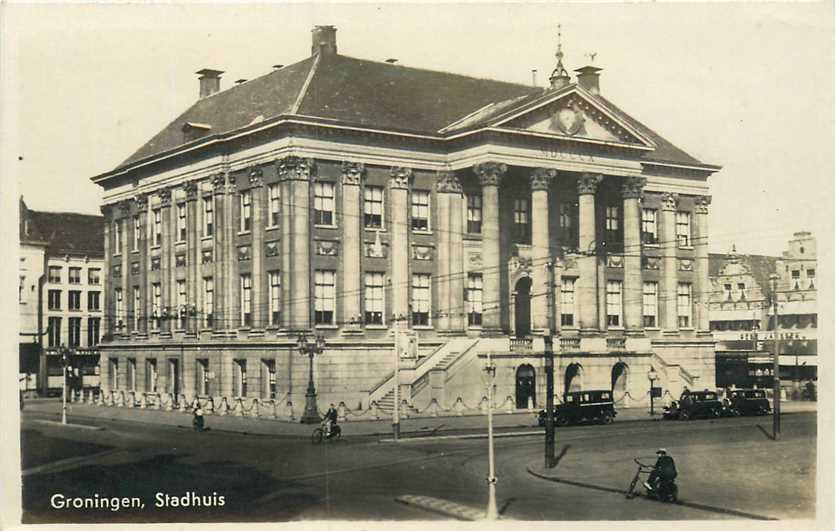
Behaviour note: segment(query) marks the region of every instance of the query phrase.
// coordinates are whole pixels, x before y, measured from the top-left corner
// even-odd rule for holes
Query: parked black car
[[[729,392],[730,408],[736,415],[764,415],[770,413],[771,407],[764,390],[760,389],[739,389]]]
[[[721,416],[722,412],[722,405],[717,393],[713,391],[706,390],[704,391],[696,391],[684,393],[679,401],[673,401],[671,405],[665,408],[663,415],[663,419],[669,419],[688,420],[694,418],[713,418]]]
[[[556,427],[588,421],[596,421],[605,424],[611,423],[616,415],[611,390],[587,390],[567,393],[563,395],[563,403],[555,406],[554,419]],[[545,426],[546,420],[546,410],[539,411],[538,420],[539,426]]]

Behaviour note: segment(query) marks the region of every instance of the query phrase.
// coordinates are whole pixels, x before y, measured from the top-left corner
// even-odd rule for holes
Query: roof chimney
[[[311,55],[316,55],[320,53],[324,55],[327,54],[333,55],[337,54],[336,32],[337,30],[333,25],[315,25],[312,30],[312,44]]]
[[[394,58],[387,58],[385,61],[386,63],[391,64],[396,64],[398,61],[398,59]]]
[[[235,81],[236,85],[239,85],[244,83],[248,80],[244,78],[242,78]]]
[[[599,83],[600,73],[602,69],[589,65],[575,70],[577,76],[578,84],[583,88],[593,94],[598,95],[600,94],[600,90]]]
[[[197,72],[199,76],[200,87],[199,96],[202,99],[220,91],[220,76],[225,72],[211,69],[203,69]]]
[[[278,70],[284,67],[284,65],[282,64],[277,64],[272,66],[273,69]]]

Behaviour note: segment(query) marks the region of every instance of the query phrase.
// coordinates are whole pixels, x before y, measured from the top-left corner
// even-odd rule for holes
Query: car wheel
[[[568,423],[568,418],[563,416],[559,416],[555,418],[555,425],[561,427],[567,426],[569,422]]]
[[[601,422],[605,425],[611,424],[613,421],[613,417],[611,413],[607,412],[603,414],[601,418]]]
[[[712,410],[712,416],[715,418],[719,418],[721,415],[721,410],[717,408]]]
[[[679,417],[678,415],[679,420],[685,421],[690,420],[690,414],[688,411],[684,410],[679,412]]]

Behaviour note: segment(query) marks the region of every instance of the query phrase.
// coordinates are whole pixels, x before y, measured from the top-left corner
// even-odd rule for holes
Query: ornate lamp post
[[[495,456],[493,438],[493,424],[492,420],[493,400],[493,390],[496,370],[496,366],[493,362],[489,350],[487,356],[487,362],[484,368],[487,385],[487,402],[488,438],[488,503],[485,516],[487,520],[494,520],[498,519],[498,513],[496,499],[496,485],[497,479],[495,473]]]
[[[305,334],[301,334],[298,339],[297,343],[300,354],[309,356],[309,380],[306,394],[305,395],[305,408],[304,413],[300,420],[301,423],[309,424],[322,422],[318,409],[316,392],[313,380],[313,361],[316,354],[321,354],[324,350],[326,345],[323,337],[317,336],[313,343],[309,342]]]
[[[654,400],[655,388],[654,383],[657,378],[657,374],[654,367],[650,367],[650,369],[647,376],[650,382],[650,405],[651,403],[650,415],[653,416],[654,414]]]
[[[67,395],[68,391],[67,386],[67,375],[69,367],[69,358],[70,352],[62,343],[61,348],[62,381],[63,382],[62,389],[62,414],[61,421],[63,425],[67,424]]]

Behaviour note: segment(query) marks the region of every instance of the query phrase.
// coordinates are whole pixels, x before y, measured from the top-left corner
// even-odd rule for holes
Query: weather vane
[[[591,52],[584,55],[589,58],[591,63],[594,63],[595,59],[597,55],[597,52]]]

